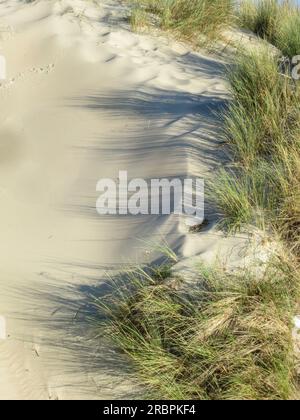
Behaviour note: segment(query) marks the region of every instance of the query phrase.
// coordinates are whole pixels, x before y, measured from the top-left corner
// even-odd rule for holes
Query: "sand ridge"
[[[163,236],[177,252],[185,257],[200,254],[213,258],[224,245],[224,238],[212,230],[200,235],[188,235],[182,219],[174,216],[100,217],[95,212],[96,182],[103,177],[117,178],[119,170],[127,170],[132,178],[208,176],[219,166],[224,156],[219,146],[219,123],[215,114],[229,97],[224,79],[224,63],[215,57],[190,51],[188,47],[162,37],[132,33],[126,20],[127,8],[120,1],[42,0],[29,3],[8,0],[0,2],[0,52],[7,60],[8,76],[0,85],[0,212],[1,228],[0,259],[1,275],[0,315],[5,317],[8,338],[0,341],[0,399],[56,399],[115,398],[133,390],[133,384],[117,375],[113,382],[114,367],[107,367],[112,356],[106,348],[101,359],[96,344],[83,341],[80,326],[74,326],[74,316],[84,296],[91,293],[108,271],[116,269],[125,262],[149,261],[149,257],[141,240],[160,241]]]

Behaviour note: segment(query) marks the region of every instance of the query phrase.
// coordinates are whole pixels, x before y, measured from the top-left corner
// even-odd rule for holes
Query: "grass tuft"
[[[214,196],[224,217],[223,224],[233,230],[238,230],[250,224],[265,229],[274,230],[289,242],[289,246],[295,250],[299,249],[300,223],[300,187],[300,88],[286,75],[279,74],[277,59],[266,47],[246,53],[240,53],[233,68],[230,68],[228,75],[231,85],[233,100],[224,116],[225,123],[224,134],[235,163],[231,169],[221,171],[211,187]]]
[[[130,17],[130,21],[131,27],[134,32],[138,32],[143,29],[149,27],[150,24],[149,17],[148,13],[143,9],[138,7],[136,7],[132,9]]]
[[[208,41],[217,39],[223,29],[232,23],[233,19],[233,1],[231,0],[175,0],[135,0],[135,8],[133,12],[136,15],[136,6],[145,13],[152,14],[159,18],[159,24],[162,29],[171,30],[180,38],[187,40],[196,44],[204,43]]]
[[[290,58],[300,54],[300,10],[294,1],[262,0],[243,0],[239,8],[238,17],[239,25],[252,31],[259,36],[272,44],[282,51],[284,55]]]
[[[246,400],[260,399],[265,400],[289,399],[293,397],[296,381],[294,366],[291,319],[295,303],[298,298],[299,288],[294,269],[281,259],[273,259],[259,279],[249,272],[238,274],[227,274],[218,269],[199,267],[198,284],[188,291],[179,290],[175,287],[169,269],[160,269],[161,276],[152,275],[145,271],[131,272],[124,281],[123,287],[116,289],[114,294],[95,302],[98,320],[105,318],[104,324],[95,323],[94,327],[111,340],[131,363],[134,370],[147,389],[147,398],[154,398],[178,400],[184,399],[217,400],[241,399]]]
[[[286,56],[291,58],[295,56],[300,55],[300,10],[293,9],[288,11],[287,11],[285,15],[283,16],[277,32],[275,40],[275,44],[282,52]]]
[[[244,0],[241,4],[239,11],[239,24],[243,27],[249,29],[262,38],[266,39],[269,41],[274,40],[280,19],[280,15],[281,7],[277,0],[260,0],[256,1],[250,0]]]

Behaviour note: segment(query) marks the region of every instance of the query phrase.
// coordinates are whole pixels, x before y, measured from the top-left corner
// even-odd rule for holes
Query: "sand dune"
[[[133,390],[133,384],[123,379],[108,349],[98,352],[95,343],[80,339],[82,325],[74,325],[73,318],[85,296],[101,283],[107,271],[116,269],[125,262],[149,261],[141,240],[158,241],[163,237],[183,257],[200,254],[212,260],[228,241],[213,230],[197,235],[188,235],[183,219],[173,216],[99,217],[95,209],[97,180],[104,177],[117,178],[119,170],[127,170],[130,176],[143,178],[164,177],[209,176],[224,159],[219,144],[219,124],[215,114],[228,98],[222,61],[218,58],[190,51],[188,47],[162,37],[132,33],[126,21],[126,7],[117,1],[43,0],[29,3],[8,0],[0,2],[0,52],[7,60],[7,79],[0,84],[0,218],[1,228],[0,257],[1,277],[0,315],[5,317],[8,337],[0,342],[0,399],[54,399],[115,398]]]

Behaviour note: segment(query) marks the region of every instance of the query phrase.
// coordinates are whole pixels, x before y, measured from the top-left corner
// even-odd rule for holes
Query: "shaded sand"
[[[145,252],[143,240],[159,242],[163,236],[177,253],[185,257],[199,254],[209,260],[235,246],[238,257],[245,241],[226,239],[210,226],[202,233],[189,236],[183,219],[175,216],[98,217],[95,210],[97,180],[104,177],[117,178],[119,170],[127,170],[130,177],[152,178],[194,175],[207,178],[224,158],[219,143],[219,127],[215,114],[225,103],[227,96],[223,64],[218,59],[189,51],[186,47],[162,38],[131,33],[125,19],[126,7],[117,1],[52,1],[44,0],[28,3],[9,0],[0,2],[0,52],[7,60],[7,79],[0,84],[0,228],[1,232],[0,251],[0,316],[5,317],[7,338],[0,340],[0,399],[54,399],[121,398],[137,391],[128,380],[127,366],[119,365],[110,349],[99,349],[96,342],[81,338],[86,328],[80,314],[87,295],[95,293],[107,273],[117,269],[126,262],[147,262],[154,257]]]

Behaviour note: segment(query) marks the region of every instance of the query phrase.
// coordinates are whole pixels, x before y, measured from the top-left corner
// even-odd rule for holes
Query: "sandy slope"
[[[226,94],[222,63],[214,58],[191,52],[181,45],[159,38],[131,33],[125,20],[126,10],[118,1],[42,0],[27,4],[14,0],[0,1],[0,53],[6,57],[9,77],[0,85],[0,228],[1,232],[0,251],[0,314],[6,318],[8,339],[0,341],[0,398],[46,399],[119,397],[132,386],[121,379],[120,372],[113,383],[109,350],[103,350],[103,357],[95,356],[95,344],[80,340],[80,333],[72,320],[76,309],[108,270],[114,269],[126,261],[144,261],[148,259],[140,239],[158,241],[163,234],[174,249],[185,256],[200,253],[208,258],[214,258],[224,244],[224,239],[210,231],[204,235],[187,235],[183,221],[174,217],[97,217],[95,209],[97,179],[104,177],[117,178],[119,170],[128,170],[131,177],[185,176],[189,174],[207,177],[220,161],[222,153],[218,147],[218,124],[214,113],[223,105]]]

